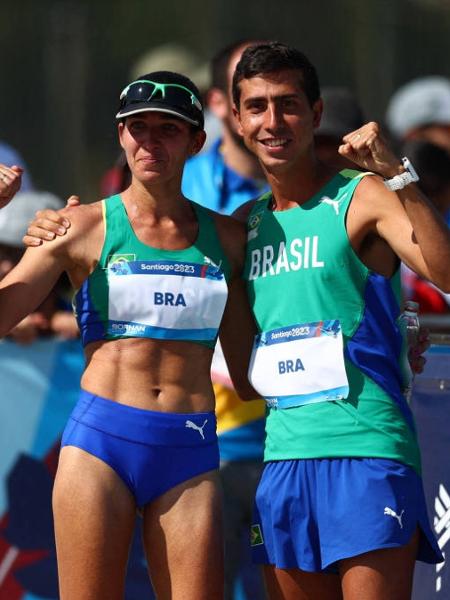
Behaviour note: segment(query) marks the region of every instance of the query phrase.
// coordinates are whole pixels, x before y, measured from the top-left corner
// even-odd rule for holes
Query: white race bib
[[[217,267],[187,262],[168,260],[159,261],[142,261],[114,262],[108,268],[109,300],[109,320],[108,333],[115,334],[172,339],[215,340],[226,302],[228,289],[223,272]]]
[[[338,319],[313,323],[298,324],[261,333],[256,336],[249,368],[249,379],[256,391],[262,395],[269,406],[279,408],[288,408],[312,403],[344,399],[348,397],[349,387],[344,363],[342,329]]]

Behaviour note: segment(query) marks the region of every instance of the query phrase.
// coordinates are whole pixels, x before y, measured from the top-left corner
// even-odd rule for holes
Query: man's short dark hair
[[[290,69],[301,71],[301,86],[306,95],[311,106],[320,98],[320,87],[316,70],[307,57],[301,51],[282,43],[273,41],[249,46],[243,53],[234,73],[232,91],[234,104],[238,107],[240,102],[240,82],[244,79],[249,79],[256,76]]]

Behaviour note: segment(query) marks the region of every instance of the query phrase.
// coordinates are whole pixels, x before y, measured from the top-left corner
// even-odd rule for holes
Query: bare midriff
[[[119,403],[143,409],[164,412],[181,413],[205,412],[214,410],[214,396],[210,376],[212,349],[202,345],[190,342],[147,339],[125,338],[120,340],[92,342],[86,348],[87,366],[81,381],[81,387],[87,391]]]

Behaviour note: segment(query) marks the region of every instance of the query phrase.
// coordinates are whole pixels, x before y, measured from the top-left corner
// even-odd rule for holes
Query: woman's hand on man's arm
[[[29,225],[27,231],[22,241],[27,246],[39,246],[45,241],[50,241],[54,239],[58,236],[62,236],[66,234],[71,224],[67,217],[62,215],[59,210],[45,209],[36,213],[35,218]],[[66,207],[74,207],[80,205],[79,196],[73,195],[67,199]]]

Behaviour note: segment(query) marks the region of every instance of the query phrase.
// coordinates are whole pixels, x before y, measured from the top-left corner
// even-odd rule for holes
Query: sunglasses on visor
[[[172,105],[188,108],[193,106],[200,111],[202,111],[202,105],[196,96],[186,87],[180,84],[172,83],[159,83],[148,80],[137,80],[126,86],[120,95],[121,109],[133,103],[144,102],[148,102],[153,99],[156,100],[161,99]]]

